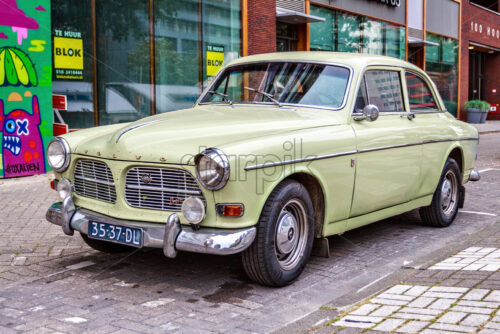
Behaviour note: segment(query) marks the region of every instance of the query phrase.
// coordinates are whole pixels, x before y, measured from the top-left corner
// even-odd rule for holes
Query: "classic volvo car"
[[[479,180],[479,174],[474,168],[478,138],[477,130],[448,114],[434,84],[425,72],[406,62],[382,56],[321,52],[297,52],[258,55],[239,59],[223,69],[201,96],[193,108],[153,116],[131,123],[97,127],[54,138],[48,146],[47,157],[56,177],[54,184],[62,200],[50,207],[46,215],[48,221],[61,226],[65,234],[71,235],[77,230],[89,246],[104,252],[118,252],[137,247],[162,248],[166,257],[175,257],[178,251],[183,251],[223,255],[241,253],[244,270],[252,280],[270,286],[283,286],[295,280],[305,267],[315,240],[319,250],[328,251],[327,237],[418,208],[423,222],[430,226],[445,227],[452,223],[465,198],[464,182]]]

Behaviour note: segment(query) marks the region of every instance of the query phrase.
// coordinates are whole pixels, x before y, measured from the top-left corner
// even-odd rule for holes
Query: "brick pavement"
[[[467,185],[466,213],[460,213],[455,223],[447,229],[438,229],[422,226],[417,215],[413,212],[348,232],[341,236],[330,238],[332,254],[331,258],[312,257],[303,275],[293,285],[280,289],[272,289],[253,284],[244,277],[238,256],[221,257],[197,254],[182,253],[175,259],[167,259],[156,249],[116,255],[102,254],[87,247],[78,235],[71,237],[65,236],[58,227],[45,221],[44,216],[47,207],[58,198],[48,186],[49,175],[10,180],[0,180],[0,197],[3,201],[0,221],[0,333],[31,332],[35,333],[56,332],[76,333],[147,332],[211,333],[218,332],[245,333],[253,332],[264,333],[278,329],[315,310],[336,298],[357,290],[377,278],[393,272],[405,264],[442,251],[444,246],[470,242],[480,230],[493,228],[497,217],[477,215],[469,212],[484,211],[500,214],[498,206],[484,199],[500,198],[499,172],[494,170],[483,175],[484,182]],[[467,288],[500,290],[500,277],[494,276],[498,272],[431,270],[407,269],[416,274],[405,284],[422,285],[462,286]],[[476,246],[500,248],[500,242],[494,235]]]

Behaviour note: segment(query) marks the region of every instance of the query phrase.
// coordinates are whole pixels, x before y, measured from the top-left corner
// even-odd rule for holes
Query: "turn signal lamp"
[[[228,217],[240,217],[242,216],[244,212],[244,208],[243,204],[217,204],[216,209],[217,213],[221,216]]]

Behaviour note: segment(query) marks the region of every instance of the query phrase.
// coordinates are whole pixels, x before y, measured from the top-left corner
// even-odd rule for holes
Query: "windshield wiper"
[[[229,103],[231,106],[233,103],[233,101],[228,98],[228,95],[220,92],[214,91],[208,91],[208,93],[217,95],[222,97],[223,99],[223,101],[225,101]]]
[[[274,103],[280,107],[282,106],[280,102],[277,100],[270,94],[261,90],[255,89],[256,88],[247,87],[243,87],[244,89],[258,93],[266,97]]]

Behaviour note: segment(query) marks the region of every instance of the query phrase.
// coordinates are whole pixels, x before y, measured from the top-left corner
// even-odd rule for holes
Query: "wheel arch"
[[[311,198],[313,205],[314,211],[315,233],[314,233],[316,238],[323,236],[323,229],[325,217],[325,192],[320,181],[314,176],[310,174],[303,172],[298,172],[293,174],[289,175],[283,179],[280,183],[286,180],[294,180],[300,183],[305,187],[309,194]]]
[[[456,161],[460,169],[461,175],[463,177],[465,171],[464,170],[464,162],[463,149],[459,143],[457,143],[449,148],[448,153],[445,160],[443,161],[441,170],[443,167],[444,169],[444,163],[445,165],[447,159],[451,157],[452,158]]]

